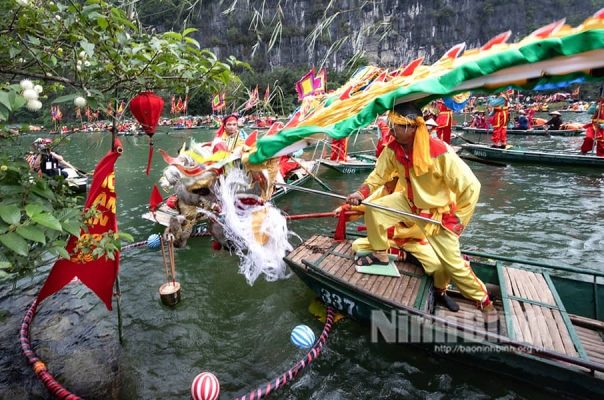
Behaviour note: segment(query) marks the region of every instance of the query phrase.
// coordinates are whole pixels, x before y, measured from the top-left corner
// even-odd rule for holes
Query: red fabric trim
[[[362,184],[357,191],[361,194],[364,198],[365,199],[369,196],[371,192],[369,186],[366,184]]]
[[[431,158],[435,158],[447,152],[447,147],[444,142],[439,139],[435,138],[430,138],[430,154]]]

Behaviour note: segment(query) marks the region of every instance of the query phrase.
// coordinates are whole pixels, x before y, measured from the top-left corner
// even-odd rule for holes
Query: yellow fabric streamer
[[[430,155],[430,137],[423,117],[419,115],[413,120],[405,117],[391,110],[388,114],[388,119],[393,123],[399,125],[405,125],[416,126],[416,131],[413,146],[413,165],[416,176],[420,176],[428,172],[432,165],[432,159]]]

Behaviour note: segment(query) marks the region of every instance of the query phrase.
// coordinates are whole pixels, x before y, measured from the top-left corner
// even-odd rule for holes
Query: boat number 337
[[[356,305],[353,301],[345,297],[343,297],[338,294],[329,292],[329,291],[323,288],[321,290],[321,298],[324,303],[333,307],[339,311],[343,311],[352,316],[355,309]]]

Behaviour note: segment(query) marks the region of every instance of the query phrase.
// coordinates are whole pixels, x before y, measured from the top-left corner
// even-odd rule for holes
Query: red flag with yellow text
[[[95,259],[89,254],[83,254],[76,250],[77,241],[93,235],[99,235],[110,231],[117,232],[116,203],[114,165],[121,152],[121,143],[116,141],[115,150],[108,153],[100,160],[95,169],[91,185],[85,205],[86,210],[95,207],[98,215],[86,221],[87,231],[81,230],[80,239],[75,236],[70,236],[66,249],[70,255],[70,259],[61,259],[56,262],[38,296],[38,303],[61,289],[75,278],[77,278],[94,292],[104,302],[108,309],[112,309],[112,299],[113,285],[117,275],[119,267],[120,253],[116,251],[114,261],[106,257]]]

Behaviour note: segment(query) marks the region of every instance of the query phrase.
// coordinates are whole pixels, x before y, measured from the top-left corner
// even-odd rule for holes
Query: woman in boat
[[[224,142],[228,151],[232,151],[236,148],[243,146],[246,137],[245,132],[239,129],[238,124],[238,117],[234,115],[229,115],[223,119],[222,123],[220,127],[216,133],[216,138]]]
[[[548,130],[560,130],[560,128],[563,123],[561,116],[561,113],[557,111],[553,111],[553,112],[548,113],[553,117],[544,124],[548,126]]]
[[[479,308],[491,312],[494,308],[485,286],[475,275],[462,256],[459,245],[459,237],[472,217],[480,192],[480,183],[466,164],[440,140],[430,138],[419,108],[410,102],[396,106],[389,114],[389,120],[395,140],[390,143],[377,160],[376,167],[357,191],[349,195],[346,200],[348,204],[358,205],[372,193],[389,181],[394,174],[405,178],[404,191],[398,191],[375,200],[376,204],[442,222],[437,224],[414,218],[406,218],[393,213],[386,213],[373,207],[367,207],[365,218],[368,239],[373,252],[358,259],[357,265],[385,264],[389,262],[387,229],[402,221],[417,224],[434,250],[451,279],[459,289],[463,296],[474,301]]]
[[[581,154],[585,155],[594,150],[594,145],[596,155],[600,157],[604,157],[604,97],[602,97],[597,105],[595,104],[591,106],[589,111],[593,112],[592,122],[584,126],[586,129],[586,135],[581,148]]]

